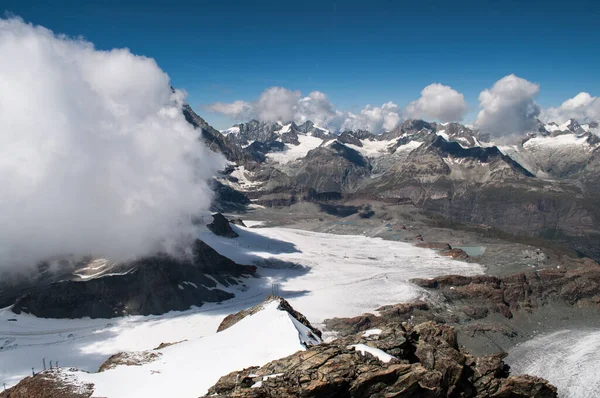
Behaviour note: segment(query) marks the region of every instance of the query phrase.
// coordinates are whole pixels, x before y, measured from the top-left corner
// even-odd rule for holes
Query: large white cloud
[[[597,122],[600,121],[600,98],[591,96],[588,92],[582,92],[575,96],[565,101],[560,107],[554,108],[549,108],[542,111],[541,119],[548,123],[553,121],[559,124],[564,123],[570,119],[574,119],[581,123]]]
[[[335,129],[340,125],[344,117],[344,113],[338,110],[324,93],[317,91],[313,91],[307,96],[300,99],[297,104],[294,119],[298,123],[303,123],[310,120],[319,126],[329,126]]]
[[[436,82],[425,87],[421,92],[421,97],[408,105],[405,112],[406,116],[410,118],[433,119],[442,122],[446,122],[461,121],[468,110],[468,106],[463,95],[450,87]]]
[[[196,132],[180,113],[184,98],[181,92],[172,93],[168,77],[152,59],[133,55],[127,50],[97,51],[90,42],[59,36],[44,28],[27,24],[18,19],[0,19],[0,181],[0,272],[64,254],[106,256],[117,260],[169,249],[192,232],[190,218],[210,205],[211,193],[206,181],[221,165],[222,160],[203,147]]]
[[[480,109],[475,122],[475,126],[483,131],[499,136],[504,135],[509,135],[534,130],[536,125],[536,119],[540,113],[540,107],[534,102],[539,90],[539,85],[528,81],[511,74],[497,81],[492,88],[482,91],[479,96]]]
[[[361,129],[376,132],[388,131],[393,129],[399,125],[402,120],[400,107],[392,102],[389,102],[384,104],[380,107],[368,105],[357,114],[348,112],[341,126],[340,130],[354,130]]]

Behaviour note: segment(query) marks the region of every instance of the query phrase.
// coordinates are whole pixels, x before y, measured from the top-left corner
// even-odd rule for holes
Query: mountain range
[[[600,200],[600,129],[597,123],[581,124],[572,119],[563,124],[537,122],[537,131],[525,135],[496,138],[459,123],[432,123],[421,120],[407,120],[393,130],[378,134],[363,130],[347,131],[337,134],[308,121],[302,124],[251,120],[222,131],[214,129],[187,106],[184,113],[189,121],[202,131],[202,137],[211,149],[223,153],[230,165],[215,180],[220,203],[239,204],[253,203],[266,206],[284,206],[301,200],[320,201],[366,199],[394,203],[410,203],[427,212],[443,217],[445,222],[483,225],[508,234],[553,240],[589,257],[600,260]]]

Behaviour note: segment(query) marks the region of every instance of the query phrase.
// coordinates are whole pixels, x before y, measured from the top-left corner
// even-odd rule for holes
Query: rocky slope
[[[528,340],[535,330],[551,330],[562,327],[575,327],[579,318],[596,315],[600,301],[600,265],[589,259],[570,260],[562,267],[514,274],[500,277],[480,276],[467,277],[455,275],[443,276],[431,279],[415,279],[411,281],[427,290],[434,295],[423,301],[385,306],[377,309],[378,315],[366,314],[351,318],[335,318],[324,321],[327,328],[344,336],[384,326],[390,323],[433,321],[455,326],[463,344],[478,354],[505,350],[517,343]]]
[[[127,315],[140,315],[161,314],[175,310],[184,310],[193,305],[199,306],[206,302],[218,302],[232,298],[233,294],[217,288],[217,281],[224,286],[241,283],[241,277],[254,275],[256,268],[252,266],[241,266],[222,256],[203,242],[199,240],[194,243],[192,260],[178,259],[165,255],[159,255],[138,260],[125,264],[127,271],[84,280],[64,280],[45,285],[34,285],[25,293],[18,297],[11,309],[16,313],[26,312],[43,318],[109,318]]]
[[[0,290],[0,301],[4,307],[11,306],[11,310],[17,314],[23,312],[46,318],[109,318],[127,315],[140,315],[161,314],[175,310],[185,310],[193,306],[200,306],[204,303],[224,301],[235,296],[222,288],[243,283],[245,278],[255,276],[256,266],[240,265],[221,255],[201,240],[196,240],[191,248],[191,255],[176,257],[165,254],[159,254],[122,263],[113,263],[104,259],[89,259],[73,263],[66,262],[54,272],[48,267],[41,267],[36,277],[9,280],[2,282],[6,288]],[[230,226],[229,221],[219,213],[212,216],[214,221],[206,226],[216,234],[233,238],[237,236]]]
[[[413,326],[407,323],[390,324],[377,329],[345,337],[326,344],[321,344],[287,357],[269,363],[261,367],[253,367],[231,373],[221,378],[210,390],[207,396],[248,397],[443,397],[453,396],[474,397],[556,397],[556,389],[542,379],[528,376],[509,376],[509,369],[502,361],[504,354],[475,358],[458,346],[456,334],[452,327],[429,322]]]

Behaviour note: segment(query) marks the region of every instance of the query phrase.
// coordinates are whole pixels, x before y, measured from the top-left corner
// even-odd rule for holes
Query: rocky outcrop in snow
[[[254,314],[260,311],[264,308],[265,303],[274,302],[278,302],[278,310],[287,312],[296,320],[306,327],[315,335],[314,340],[319,341],[322,334],[320,330],[312,326],[305,316],[294,309],[286,300],[281,297],[275,296],[268,296],[263,303],[248,309],[237,312],[238,313],[227,315],[218,327],[218,332],[222,331],[234,325],[246,317]]]

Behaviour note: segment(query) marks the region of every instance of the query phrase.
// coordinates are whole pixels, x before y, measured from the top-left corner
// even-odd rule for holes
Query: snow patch
[[[450,137],[449,136],[445,131],[446,130],[443,130],[436,132],[437,135],[443,137],[446,141],[450,141]]]
[[[379,359],[381,361],[385,363],[389,363],[394,357],[379,349],[362,344],[357,344],[348,346],[348,350],[353,348],[357,351],[364,355],[368,353]]]
[[[226,135],[229,134],[235,134],[240,132],[240,130],[239,126],[233,126],[227,129],[219,131],[221,132],[221,133]]]
[[[382,332],[382,330],[380,329],[374,328],[376,329],[370,329],[366,331],[362,334],[362,337],[368,337],[376,335],[380,335]]]

